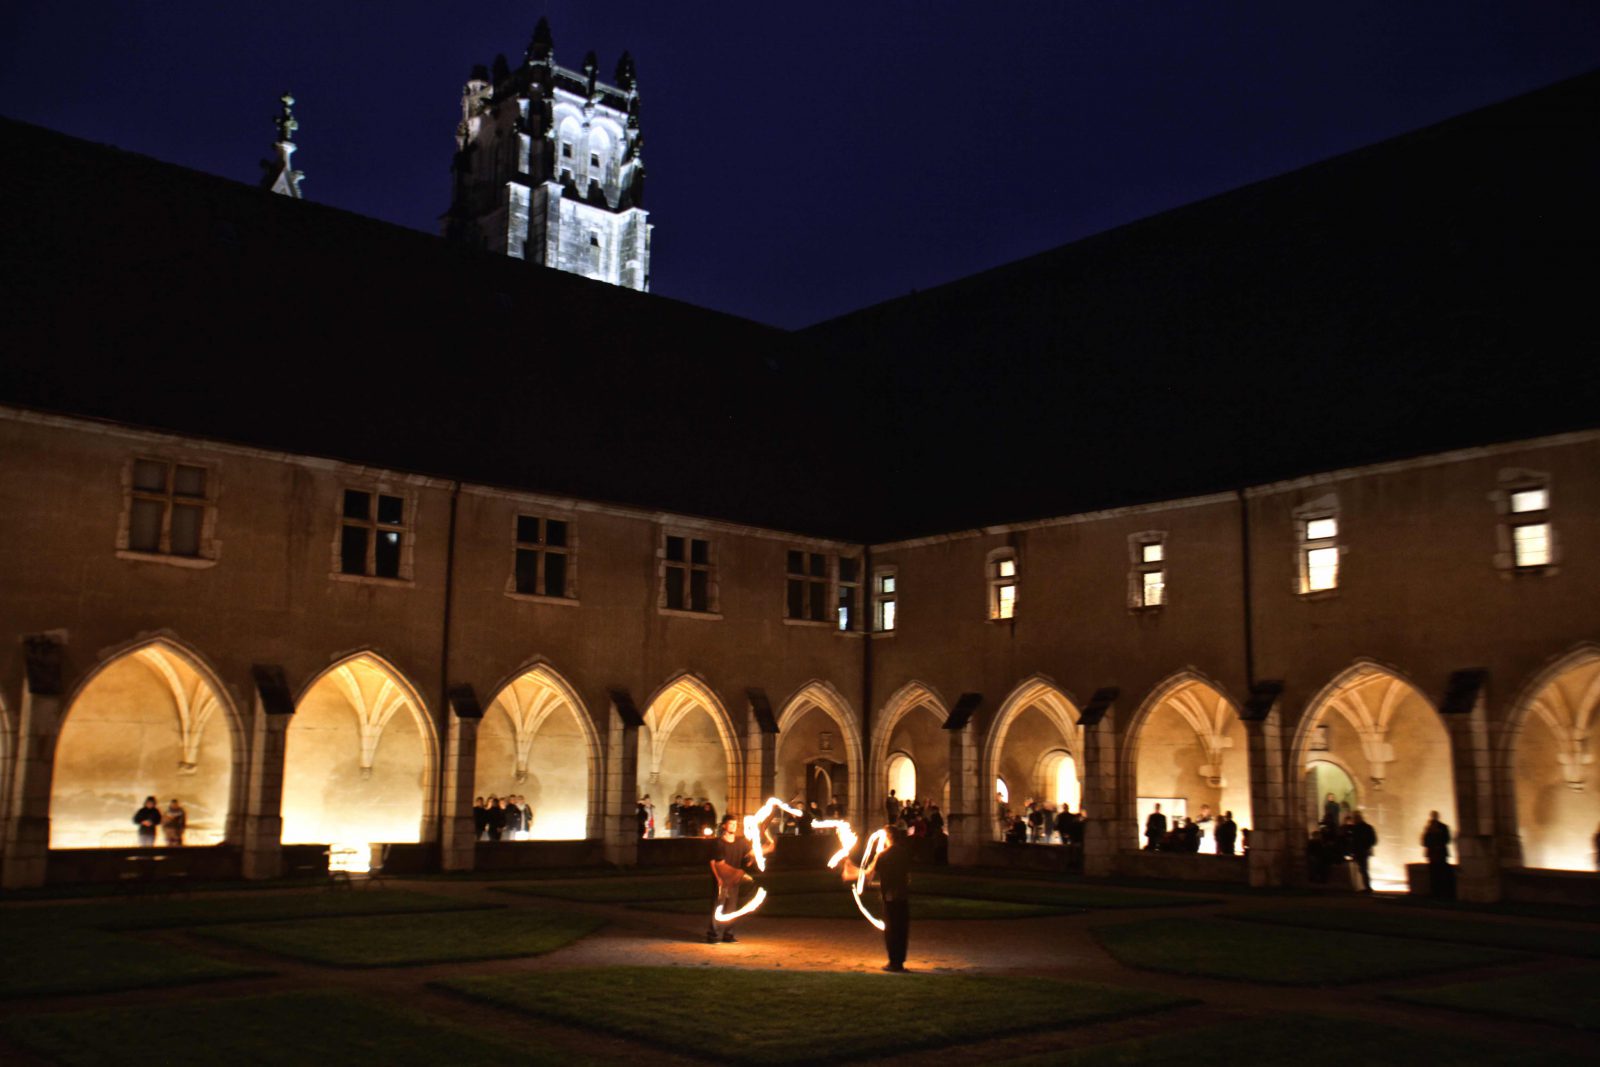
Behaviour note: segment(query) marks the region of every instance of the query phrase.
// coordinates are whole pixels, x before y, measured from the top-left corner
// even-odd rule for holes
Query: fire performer
[[[723,818],[718,836],[713,840],[710,867],[718,889],[712,915],[705,938],[708,943],[732,943],[738,941],[732,931],[732,919],[720,920],[719,915],[730,915],[739,909],[738,895],[741,884],[754,879],[743,869],[752,862],[751,842],[739,833],[739,824],[736,817],[729,815]]]
[[[893,973],[904,973],[909,937],[910,910],[909,877],[912,855],[904,825],[894,822],[885,827],[887,838],[882,848],[868,860],[865,871],[868,878],[876,874],[884,910],[883,929],[888,963],[882,970]],[[845,881],[856,881],[863,871],[846,858],[843,867]]]

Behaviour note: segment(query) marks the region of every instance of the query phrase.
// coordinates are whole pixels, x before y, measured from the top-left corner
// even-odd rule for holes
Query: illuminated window
[[[663,589],[661,603],[667,610],[710,613],[714,611],[714,594],[712,545],[711,541],[682,535],[666,534],[663,541]]]
[[[522,595],[570,598],[575,595],[572,570],[573,540],[571,525],[568,521],[519,514],[516,519],[513,584],[514,591]]]
[[[409,577],[405,573],[409,534],[406,501],[400,496],[362,490],[347,489],[343,491],[338,546],[338,569],[341,574],[394,579]]]
[[[837,562],[836,626],[841,632],[848,632],[856,629],[860,579],[860,561],[853,558],[840,556]]]
[[[787,554],[787,617],[791,619],[824,622],[828,619],[828,557],[824,554],[791,549]]]
[[[1165,534],[1148,532],[1135,535],[1129,540],[1134,564],[1131,579],[1131,599],[1133,607],[1143,609],[1161,608],[1166,602]]]
[[[1510,547],[1513,567],[1519,570],[1544,569],[1554,562],[1551,526],[1549,520],[1550,493],[1546,486],[1536,486],[1513,490],[1508,494]]]
[[[1006,549],[992,554],[989,563],[989,617],[993,620],[1008,620],[1014,618],[1017,598],[1019,573],[1016,555],[1012,550]]]
[[[875,570],[873,581],[873,629],[877,632],[893,632],[896,626],[897,586],[896,572],[891,568]]]
[[[210,510],[207,468],[151,458],[135,458],[129,467],[125,502],[126,524],[124,529],[125,547],[129,552],[195,558],[211,554],[203,551],[206,523]]]
[[[1338,519],[1330,515],[1304,519],[1300,550],[1300,592],[1308,593],[1337,589],[1339,574]]]

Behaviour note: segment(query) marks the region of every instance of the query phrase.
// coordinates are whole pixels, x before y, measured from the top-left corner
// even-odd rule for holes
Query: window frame
[[[990,551],[986,556],[987,616],[990,622],[1014,622],[1020,597],[1020,576],[1021,572],[1019,554],[1014,547],[1007,546]],[[1010,564],[1010,574],[1005,573],[1006,564]],[[1010,591],[1009,599],[1004,592],[1008,587]]]
[[[123,465],[121,475],[122,501],[115,542],[117,558],[155,562],[190,568],[213,567],[218,559],[220,545],[215,535],[218,492],[218,465],[212,461],[151,451],[141,451],[131,454]],[[133,546],[133,522],[138,502],[155,503],[162,509],[156,546],[152,548]],[[172,551],[172,522],[175,511],[181,507],[196,508],[200,513],[193,553]],[[137,486],[134,478],[139,463],[160,464],[164,469],[163,489],[155,490]],[[177,493],[176,478],[179,467],[197,470],[204,476],[201,495]]]
[[[391,585],[412,585],[416,534],[417,495],[381,482],[364,484],[343,482],[336,496],[335,522],[332,543],[331,578],[339,581]],[[344,541],[346,529],[361,529],[367,532],[364,554],[366,568],[361,574],[344,569]],[[378,537],[382,532],[399,535],[394,575],[377,573]],[[346,502],[350,493],[361,493],[368,497],[367,516],[363,518],[346,515]],[[380,521],[382,498],[398,499],[401,504],[401,518],[399,523]]]
[[[513,599],[575,606],[579,601],[577,581],[578,561],[578,543],[577,524],[572,516],[517,510],[511,516],[511,560],[505,595]],[[547,558],[550,554],[564,557],[564,591],[560,594],[547,593]],[[520,588],[519,558],[526,552],[537,553],[535,591],[527,592]],[[564,524],[564,543],[558,546],[549,544],[549,525],[552,521]],[[530,542],[522,539],[521,523],[525,519],[537,522],[538,540]]]
[[[1142,612],[1159,612],[1169,604],[1168,589],[1170,583],[1168,579],[1167,531],[1142,531],[1128,536],[1130,563],[1128,600],[1130,609]],[[1149,595],[1151,575],[1158,578],[1157,587],[1160,591],[1153,602]],[[1155,558],[1149,558],[1151,548],[1156,550]]]
[[[1297,554],[1299,578],[1299,594],[1305,597],[1336,593],[1340,588],[1343,580],[1343,559],[1342,526],[1338,512],[1329,510],[1317,510],[1297,519]],[[1313,585],[1315,575],[1321,568],[1313,559],[1328,551],[1332,553],[1331,583],[1321,586]],[[1332,532],[1323,536],[1312,537],[1313,525],[1323,522],[1333,522]]]
[[[686,530],[663,528],[657,546],[658,570],[658,614],[689,618],[720,619],[720,584],[718,580],[718,555],[716,541],[708,536],[698,536]],[[669,603],[670,576],[673,571],[683,571],[683,606],[673,607]],[[694,574],[704,574],[704,608],[693,608]],[[669,542],[677,538],[683,542],[683,559],[669,559]],[[696,543],[705,545],[705,560],[694,560]]]
[[[1552,516],[1553,496],[1550,477],[1546,472],[1519,470],[1502,471],[1500,475],[1501,488],[1489,495],[1500,517],[1496,533],[1497,549],[1494,559],[1495,566],[1507,577],[1543,577],[1557,573],[1560,560],[1559,542]],[[1522,544],[1518,537],[1519,530],[1542,528],[1544,549],[1542,561],[1526,562],[1521,558]],[[1540,494],[1540,507],[1518,508],[1518,497],[1535,492]]]
[[[891,635],[898,631],[898,595],[897,566],[890,565],[873,568],[871,591],[872,603],[871,632],[877,635]],[[888,607],[888,620],[885,624],[885,607]],[[883,587],[885,582],[891,583],[888,588]]]

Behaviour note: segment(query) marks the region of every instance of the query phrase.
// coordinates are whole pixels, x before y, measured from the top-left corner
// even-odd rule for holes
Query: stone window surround
[[[985,558],[986,617],[989,622],[1010,623],[1015,621],[1020,598],[1020,579],[1021,569],[1018,551],[1014,546],[1006,545],[989,551]],[[1013,593],[1011,604],[1012,614],[1008,617],[1000,615],[1000,589],[1008,585],[1012,587]],[[1003,576],[999,573],[1001,564],[1006,561],[1012,562],[1012,575]]]
[[[519,507],[512,512],[510,520],[512,549],[511,562],[504,593],[507,598],[524,602],[576,607],[581,606],[578,590],[578,565],[579,541],[576,518],[569,514],[553,515],[548,511],[534,511]],[[542,533],[545,529],[543,524],[552,519],[566,523],[567,531],[564,553],[567,558],[566,585],[567,593],[562,596],[518,592],[516,585],[516,552],[524,544],[518,540],[518,519],[525,516],[539,519]]]
[[[122,503],[117,522],[115,545],[115,558],[138,562],[148,562],[193,569],[203,569],[215,566],[220,558],[221,543],[216,536],[217,507],[219,496],[219,463],[213,458],[198,458],[175,449],[146,449],[131,454],[123,464],[120,476]],[[170,467],[180,465],[196,467],[205,471],[206,483],[198,554],[193,556],[130,549],[130,527],[134,497],[133,480],[134,463],[140,460],[162,463]]]
[[[1160,612],[1169,602],[1170,582],[1167,576],[1168,567],[1167,552],[1168,531],[1163,530],[1147,530],[1130,534],[1127,539],[1130,562],[1128,603],[1130,610],[1137,612]],[[1144,601],[1144,575],[1158,572],[1162,574],[1162,595],[1159,603],[1149,604]],[[1150,545],[1159,545],[1162,551],[1160,561],[1146,562],[1144,558],[1144,548]]]
[[[1344,558],[1347,551],[1344,526],[1341,516],[1338,494],[1331,492],[1293,508],[1291,515],[1294,521],[1295,550],[1292,589],[1298,600],[1313,601],[1336,597],[1345,580]],[[1313,549],[1331,547],[1337,550],[1338,567],[1332,588],[1314,590],[1309,588],[1309,551]],[[1333,519],[1336,523],[1336,533],[1332,538],[1311,542],[1307,540],[1308,524],[1319,519]]]
[[[687,529],[662,525],[659,529],[656,548],[657,572],[657,615],[704,620],[721,620],[720,603],[720,583],[718,579],[718,542],[703,531],[699,537]],[[667,607],[667,576],[669,566],[682,566],[686,572],[685,597],[689,594],[688,573],[698,569],[707,573],[706,610],[698,611],[686,608],[680,609]],[[669,537],[682,538],[685,543],[685,560],[681,562],[667,560],[667,541]],[[707,564],[691,564],[692,543],[697,539],[707,544]]]
[[[898,604],[898,569],[895,564],[875,566],[870,577],[871,582],[869,595],[871,616],[869,622],[869,628],[873,638],[892,637],[898,630],[899,619]],[[886,602],[895,604],[895,618],[893,627],[885,628],[881,626],[881,607]],[[895,581],[895,589],[890,593],[881,592],[881,581],[885,578]]]
[[[418,494],[413,491],[396,488],[386,480],[368,481],[346,479],[341,481],[335,495],[335,521],[331,540],[330,577],[334,581],[379,586],[414,587],[414,563],[417,520]],[[342,571],[342,535],[346,522],[343,511],[345,491],[366,492],[372,497],[374,521],[367,526],[375,532],[378,528],[375,523],[377,497],[381,495],[397,497],[403,501],[403,520],[399,529],[401,533],[400,557],[397,576],[389,577],[370,574],[353,574]],[[369,558],[374,549],[369,546]]]
[[[1504,468],[1497,473],[1498,486],[1487,495],[1498,516],[1495,533],[1496,545],[1492,559],[1493,565],[1503,579],[1550,577],[1560,572],[1561,546],[1552,518],[1554,496],[1549,473],[1525,468]],[[1515,526],[1530,524],[1530,520],[1546,524],[1549,541],[1549,562],[1545,564],[1520,566],[1516,563],[1513,539]],[[1546,494],[1546,506],[1542,511],[1513,513],[1511,501],[1513,493],[1542,488]]]

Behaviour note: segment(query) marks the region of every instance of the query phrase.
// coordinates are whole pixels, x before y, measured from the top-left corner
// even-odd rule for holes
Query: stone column
[[[258,664],[251,667],[256,691],[251,735],[242,862],[242,874],[245,879],[271,879],[282,876],[282,800],[287,733],[294,711],[293,701],[282,667]]]
[[[627,694],[614,691],[606,739],[605,784],[605,804],[602,839],[606,863],[618,866],[631,867],[637,865],[639,840],[637,816],[637,778],[639,751],[639,727],[642,721]]]
[[[969,722],[949,732],[949,810],[946,814],[946,831],[949,837],[949,863],[953,866],[972,866],[978,864],[984,833],[980,786],[980,758],[973,725]]]
[[[754,814],[766,800],[774,795],[776,770],[775,757],[777,734],[775,730],[769,733],[756,713],[749,716],[745,742],[744,761],[744,808],[742,815]]]
[[[1282,735],[1278,712],[1275,707],[1264,719],[1245,721],[1251,806],[1250,847],[1247,856],[1249,884],[1258,887],[1284,886],[1288,874],[1289,858],[1288,808],[1285,783]]]
[[[1131,802],[1124,804],[1119,791],[1116,726],[1111,704],[1112,697],[1102,701],[1098,694],[1080,716],[1080,723],[1084,728],[1083,793],[1080,808],[1085,813],[1083,866],[1085,876],[1107,877],[1116,873],[1118,853],[1136,842],[1135,814]]]
[[[447,729],[444,765],[441,828],[441,866],[444,871],[469,871],[475,869],[476,841],[472,803],[475,791],[476,737],[483,713],[470,684],[451,687],[448,693]]]
[[[16,765],[4,847],[3,869],[0,873],[0,886],[7,889],[37,887],[45,884],[50,832],[49,813],[55,750],[63,710],[63,642],[57,635],[35,635],[25,638],[26,684],[21,702],[19,727],[16,742]]]
[[[1495,792],[1485,704],[1486,670],[1470,669],[1452,672],[1440,708],[1450,739],[1454,788],[1458,823],[1454,832],[1456,852],[1458,899],[1477,902],[1496,902],[1502,896],[1500,868],[1495,829]]]

